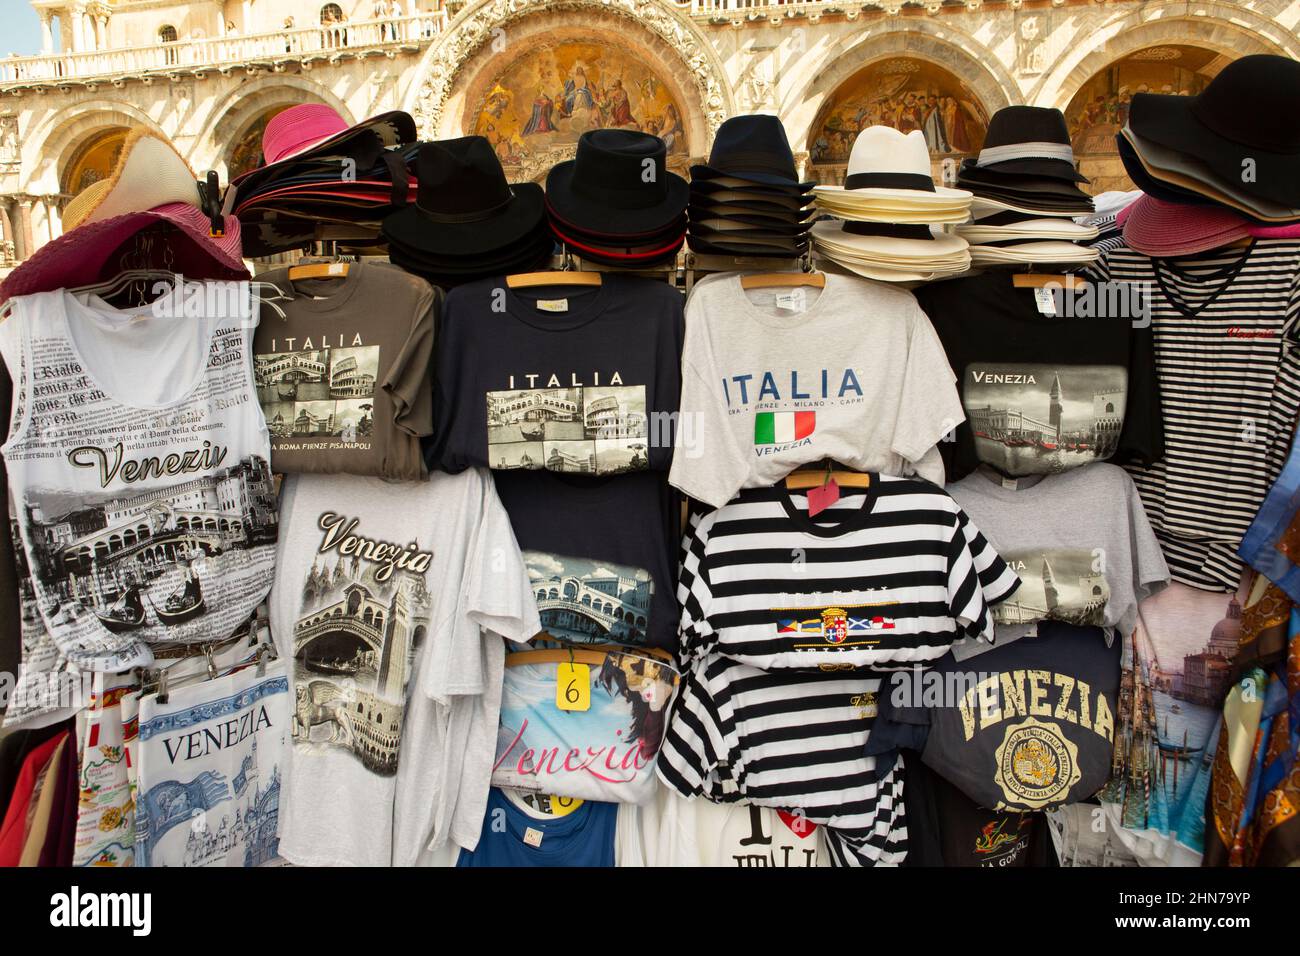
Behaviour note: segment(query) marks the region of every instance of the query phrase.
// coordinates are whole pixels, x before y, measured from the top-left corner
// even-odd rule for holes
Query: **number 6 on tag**
[[[591,707],[590,692],[590,665],[574,663],[561,663],[557,665],[556,706],[562,711],[586,711]]]

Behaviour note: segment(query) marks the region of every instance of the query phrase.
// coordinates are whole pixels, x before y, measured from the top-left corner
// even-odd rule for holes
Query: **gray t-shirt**
[[[427,842],[447,839],[472,847],[482,826],[495,750],[505,650],[501,636],[523,642],[541,629],[528,577],[508,521],[485,469],[470,469],[456,475],[434,474],[427,481],[395,483],[372,477],[303,475],[289,477],[282,492],[281,529],[270,607],[272,631],[280,656],[290,661],[291,733],[279,803],[279,854],[298,865],[410,865]]]
[[[670,482],[689,496],[719,508],[743,488],[770,486],[799,466],[826,458],[860,470],[902,476],[917,474],[942,486],[945,472],[935,444],[965,419],[954,377],[936,332],[910,292],[856,277],[827,275],[825,289],[805,287],[743,290],[738,272],[712,276],[696,284],[688,300],[680,411]]]
[[[1109,639],[1114,628],[1128,635],[1136,625],[1138,603],[1168,585],[1170,573],[1131,477],[1118,466],[1100,462],[1054,475],[1009,480],[984,467],[946,488],[981,530],[1023,583],[1012,597],[995,608],[995,646],[1037,633],[1037,622],[1044,620],[1104,627]],[[961,661],[989,649],[987,643],[964,640],[953,646],[954,656]]]

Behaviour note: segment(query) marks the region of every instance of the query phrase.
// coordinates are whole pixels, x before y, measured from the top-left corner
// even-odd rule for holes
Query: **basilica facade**
[[[604,126],[638,128],[663,137],[678,172],[707,155],[714,130],[733,113],[771,112],[781,116],[807,179],[839,182],[858,129],[879,124],[924,131],[938,175],[951,175],[962,157],[979,149],[990,114],[1017,102],[1061,108],[1069,121],[1076,154],[1094,192],[1129,187],[1113,145],[1135,92],[1196,93],[1232,59],[1255,52],[1300,57],[1300,6],[1286,0],[1184,2],[1166,0],[586,0],[159,0],[31,0],[41,18],[44,53],[0,60],[0,272],[61,233],[60,210],[73,195],[107,174],[129,128],[145,127],[171,138],[198,175],[214,169],[224,182],[259,163],[261,131],[276,112],[299,102],[325,102],[351,122],[393,108],[412,112],[424,138],[486,135],[513,179],[540,179],[555,162],[570,156],[583,130]]]

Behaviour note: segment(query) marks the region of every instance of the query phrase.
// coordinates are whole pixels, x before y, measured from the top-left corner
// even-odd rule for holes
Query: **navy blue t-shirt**
[[[984,808],[1014,811],[1040,810],[1087,799],[1105,785],[1110,774],[1119,693],[1121,641],[1108,646],[1101,628],[1042,621],[1037,636],[995,648],[962,663],[949,654],[925,673],[902,672],[881,689],[878,714],[865,752],[891,767],[889,755],[900,748],[919,752],[925,764]]]

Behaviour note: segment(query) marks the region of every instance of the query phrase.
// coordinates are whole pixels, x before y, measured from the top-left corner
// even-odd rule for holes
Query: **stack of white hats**
[[[817,186],[814,190],[818,211],[842,220],[817,222],[812,229],[814,247],[821,256],[861,276],[886,281],[927,281],[966,272],[971,263],[967,240],[943,231],[942,225],[966,222],[969,217],[972,193],[935,185],[931,172],[929,151],[923,134],[918,130],[905,134],[889,127],[875,126],[862,131],[853,144],[844,186]]]

